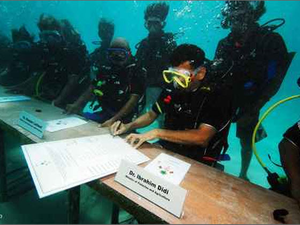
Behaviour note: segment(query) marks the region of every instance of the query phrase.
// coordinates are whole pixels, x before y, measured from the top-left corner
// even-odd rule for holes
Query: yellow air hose
[[[38,80],[35,87],[36,97],[39,98],[40,98],[40,92],[39,94],[40,85],[42,81],[45,74],[45,72],[43,72],[38,79]]]
[[[255,144],[255,140],[256,134],[260,125],[271,112],[280,105],[288,101],[298,98],[300,98],[300,95],[294,95],[279,101],[273,105],[269,108],[268,109],[263,115],[257,124],[253,132],[252,139],[252,148],[253,152],[257,159],[259,163],[268,174],[270,172],[267,168],[266,166],[262,161],[257,152],[257,149]]]

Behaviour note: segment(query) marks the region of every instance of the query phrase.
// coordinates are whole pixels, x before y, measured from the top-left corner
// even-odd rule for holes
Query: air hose
[[[43,72],[38,79],[35,87],[36,97],[39,98],[40,98],[40,85],[45,75],[45,72]]]
[[[257,149],[255,143],[255,139],[257,131],[261,124],[270,113],[276,108],[280,105],[288,101],[290,101],[297,98],[300,98],[300,95],[294,95],[279,101],[273,105],[266,111],[258,122],[254,130],[252,137],[252,149],[255,156],[259,163],[266,172],[267,172],[269,176],[271,173],[270,171],[262,161],[257,152]]]

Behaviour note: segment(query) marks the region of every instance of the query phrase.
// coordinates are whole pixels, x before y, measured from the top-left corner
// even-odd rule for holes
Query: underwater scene
[[[110,128],[114,135],[125,133],[133,127],[141,136],[132,136],[129,141],[136,147],[145,142],[156,143],[171,141],[182,146],[173,152],[180,153],[185,145],[192,146],[189,153],[183,154],[211,166],[219,164],[224,172],[265,188],[272,188],[267,174],[277,173],[279,177],[286,177],[288,172],[283,169],[279,146],[286,131],[300,120],[300,58],[300,13],[300,2],[296,1],[115,1],[0,1],[0,85],[12,93],[34,97],[60,108],[71,114],[77,114]],[[5,203],[0,203],[0,224],[11,223],[67,223],[66,192],[61,193],[40,200],[34,189]],[[83,185],[81,197],[81,223],[111,223],[112,202]],[[205,149],[211,149],[211,143],[220,138],[228,148],[226,152],[215,150],[210,154],[198,153],[193,145],[197,137],[192,131],[186,139],[173,133],[156,135],[150,132],[160,128],[179,131],[201,128],[208,141]],[[5,145],[11,150],[7,154],[8,168],[27,166],[18,141],[8,133],[5,137]],[[121,210],[119,220],[128,223],[136,223],[129,214]],[[149,116],[139,125],[126,126],[144,114]],[[197,95],[199,89],[217,93],[217,97],[206,97],[204,93]],[[129,78],[108,76],[112,73],[126,73]],[[164,148],[176,148],[171,144],[161,143]],[[256,143],[252,140],[254,130]],[[163,112],[170,116],[163,117]],[[184,92],[183,97],[177,97]]]

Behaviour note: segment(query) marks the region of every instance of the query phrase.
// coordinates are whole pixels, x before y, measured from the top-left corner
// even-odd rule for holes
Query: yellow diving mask
[[[181,69],[169,68],[168,70],[164,70],[163,73],[163,77],[166,83],[171,83],[175,81],[177,84],[183,88],[187,88],[192,80],[193,75],[187,70]]]

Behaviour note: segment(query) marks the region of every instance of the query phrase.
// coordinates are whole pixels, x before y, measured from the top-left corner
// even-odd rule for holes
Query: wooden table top
[[[1,128],[9,130],[14,133],[18,137],[23,139],[23,143],[39,143],[47,141],[53,141],[87,136],[91,136],[110,133],[107,129],[99,128],[97,123],[90,120],[86,124],[68,129],[50,133],[52,132],[45,131],[44,135],[42,139],[39,138],[17,125],[18,123],[19,115],[21,111],[25,111],[45,121],[60,119],[65,118],[70,116],[65,114],[64,114],[62,109],[55,107],[51,105],[35,99],[31,99],[30,101],[12,102],[4,103],[0,103],[0,124]],[[9,96],[12,94],[6,94],[5,89],[0,86],[0,96]],[[36,110],[41,110],[41,112],[36,112]],[[85,118],[79,117],[81,118],[85,120]]]
[[[140,221],[149,223],[153,222],[157,223],[162,222],[178,224],[195,223],[203,223],[207,224],[212,223],[277,223],[273,218],[273,211],[276,209],[287,209],[289,212],[287,223],[300,223],[300,211],[296,202],[292,199],[255,185],[202,164],[190,159],[159,148],[149,144],[145,144],[139,150],[150,158],[154,158],[163,152],[172,155],[189,163],[193,164],[180,185],[180,186],[188,191],[184,207],[184,216],[180,219],[176,217],[114,181],[115,174],[90,183],[93,188],[109,198],[133,215]],[[51,133],[46,132],[42,140],[38,138],[17,125],[20,112],[24,110],[46,121],[49,120],[65,118],[62,110],[50,105],[34,99],[22,102],[0,103],[0,123],[1,129],[7,129],[24,139],[24,143],[36,143],[103,134],[108,133],[108,129],[99,129],[97,123],[90,121],[87,124],[65,130]],[[3,88],[0,88],[0,96],[5,96]],[[43,110],[40,113],[35,111],[37,109]],[[140,165],[143,167],[149,162]]]
[[[291,223],[300,223],[300,210],[295,200],[289,198],[225,173],[180,155],[161,149],[147,143],[139,150],[150,158],[154,158],[163,152],[185,161],[192,165],[185,177],[180,186],[188,191],[184,207],[184,216],[180,219],[176,217],[126,188],[120,184],[114,181],[115,175],[103,178],[95,184],[91,183],[90,185],[101,193],[105,194],[113,200],[117,200],[111,189],[120,194],[117,196],[119,205],[129,212],[136,216],[137,219],[142,222],[152,223],[164,222],[174,224],[221,224],[225,223],[240,224],[246,223],[251,224],[273,224],[278,222],[273,219],[273,211],[276,209],[287,209],[289,212],[286,222]],[[140,165],[145,167],[149,162]],[[147,214],[148,211],[151,215]]]

